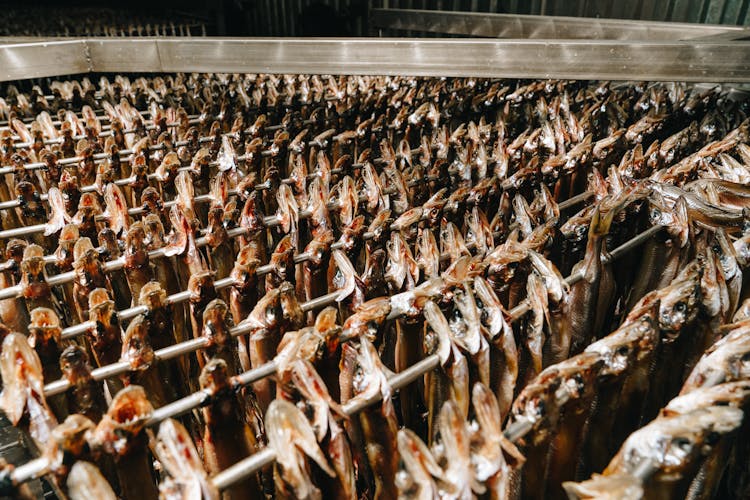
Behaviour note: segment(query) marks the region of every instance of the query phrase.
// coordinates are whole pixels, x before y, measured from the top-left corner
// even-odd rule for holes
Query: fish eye
[[[628,346],[621,346],[616,349],[616,354],[619,356],[627,356],[629,352],[630,351]]]
[[[674,309],[676,312],[680,312],[681,313],[686,311],[687,307],[687,305],[682,301],[675,303]]]
[[[685,452],[689,452],[691,448],[691,441],[686,438],[676,438],[673,442],[676,447]]]

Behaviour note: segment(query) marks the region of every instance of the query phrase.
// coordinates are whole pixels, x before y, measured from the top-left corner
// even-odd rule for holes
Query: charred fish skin
[[[244,413],[232,386],[226,363],[220,359],[211,359],[203,369],[200,378],[201,388],[210,391],[212,395],[210,404],[203,409],[205,428],[203,437],[204,457],[207,471],[212,475],[219,472],[257,451],[257,444],[254,436],[245,420]],[[252,476],[234,485],[224,493],[231,498],[263,498],[262,490],[257,477]]]

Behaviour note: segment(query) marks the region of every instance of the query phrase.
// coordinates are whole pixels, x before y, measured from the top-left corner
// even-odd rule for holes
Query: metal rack
[[[4,41],[0,48],[0,80],[88,73],[212,72],[358,74],[511,78],[537,78],[671,80],[693,82],[750,83],[750,43],[733,40],[747,35],[744,29],[663,25],[644,26],[626,22],[602,21],[578,38],[594,37],[603,38],[595,41],[547,39],[576,31],[576,22],[553,19],[536,20],[504,17],[481,20],[462,13],[465,23],[461,25],[439,14],[429,17],[422,11],[412,11],[397,19],[393,11],[375,10],[373,20],[390,28],[485,36],[513,36],[538,39],[403,40],[363,39],[284,40],[280,39],[202,39],[152,38],[128,40],[91,39],[28,41]],[[213,477],[214,485],[221,490],[275,460],[273,451],[267,448]],[[151,426],[205,404],[211,395],[200,391],[155,411],[147,423]],[[437,355],[431,355],[389,380],[395,390],[408,384],[438,365]],[[155,352],[157,360],[165,360],[203,348],[206,340],[199,338]],[[19,482],[44,474],[47,464],[43,457],[15,469],[12,480]],[[610,253],[610,262],[651,238],[661,229],[655,226]],[[274,362],[239,375],[236,379],[246,385],[275,373]],[[94,370],[97,381],[116,375],[130,368],[124,362]],[[304,311],[313,310],[334,302],[338,294],[328,294],[301,305]],[[47,383],[44,393],[49,396],[66,390],[65,380]],[[351,415],[379,399],[375,398],[367,403],[344,405],[345,414]],[[81,333],[92,325],[81,324],[64,331],[64,339]],[[509,313],[512,319],[520,318],[529,308],[524,303]],[[187,291],[168,297],[171,304],[189,299]],[[121,319],[132,318],[144,308],[120,311]],[[17,296],[18,290],[0,290],[0,299]],[[524,429],[506,431],[509,438],[518,439]],[[60,275],[50,280],[50,284],[64,283],[69,277]],[[262,222],[268,227],[279,223],[272,215]],[[214,283],[217,289],[231,285],[227,278]],[[242,335],[247,331],[238,325],[231,335]],[[574,274],[565,280],[570,285],[581,277]],[[119,269],[122,263],[107,264],[109,270]],[[305,255],[297,255],[294,262],[304,262]],[[416,22],[420,16],[427,16],[422,26]],[[243,234],[242,227],[229,236]],[[684,34],[675,42],[674,33]],[[641,474],[648,475],[648,463]],[[3,232],[2,237],[17,236]]]
[[[168,38],[47,40],[42,42],[7,43],[0,46],[0,81],[87,73],[215,72],[381,75],[445,76],[462,77],[595,79],[741,83],[750,81],[750,43],[742,41],[566,40],[536,39],[463,39],[459,40],[425,39],[296,39]]]

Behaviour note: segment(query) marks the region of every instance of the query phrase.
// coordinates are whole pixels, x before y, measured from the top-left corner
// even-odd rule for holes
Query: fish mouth
[[[131,430],[144,422],[153,413],[154,409],[147,397],[145,391],[141,386],[132,385],[120,390],[112,401],[107,414],[118,429]]]

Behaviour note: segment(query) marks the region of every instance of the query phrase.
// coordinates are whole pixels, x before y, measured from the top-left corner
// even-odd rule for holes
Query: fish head
[[[295,361],[292,365],[291,379],[295,388],[303,398],[297,405],[309,406],[309,411],[304,412],[312,417],[312,426],[318,441],[321,442],[327,433],[332,413],[347,417],[340,405],[332,399],[324,382],[309,360],[303,358]]]
[[[260,261],[257,257],[257,247],[250,245],[246,245],[241,248],[235,261],[234,266],[230,274],[233,281],[233,286],[242,291],[249,290],[257,284],[257,269],[260,265]]]
[[[167,307],[168,306],[167,297],[167,293],[159,282],[155,281],[148,281],[141,289],[138,301],[139,305],[147,307],[150,311]]]
[[[152,213],[147,215],[143,220],[143,226],[146,233],[146,244],[149,250],[155,250],[163,247],[165,242],[165,232],[163,224],[159,216]]]
[[[422,216],[426,221],[426,227],[436,227],[439,223],[442,216],[443,209],[447,201],[446,198],[447,188],[441,188],[426,201],[423,205],[424,210]]]
[[[744,321],[738,323],[722,326],[721,331],[726,334],[707,350],[694,366],[692,371],[683,385],[682,391],[683,395],[692,388],[712,386],[724,382],[747,379],[750,374],[750,322]]]
[[[592,478],[578,483],[569,481],[562,484],[570,500],[592,500],[596,499],[601,500],[640,500],[644,498],[644,489],[640,480],[630,474],[624,473],[617,473],[609,475],[592,474]]]
[[[262,195],[257,191],[254,190],[249,193],[245,201],[240,219],[240,227],[245,228],[253,234],[265,229],[264,221],[264,217],[260,207],[261,205],[259,198]]]
[[[30,323],[28,327],[29,333],[29,341],[31,346],[44,345],[51,343],[60,345],[62,329],[61,331],[60,321],[57,315],[53,310],[43,307],[38,307],[30,312]]]
[[[684,275],[682,280],[676,281],[659,291],[658,326],[666,340],[674,340],[681,332],[685,326],[690,324],[697,316],[703,295],[701,288],[701,275],[696,272]]]
[[[504,243],[496,247],[487,257],[486,277],[496,291],[508,285],[512,282],[519,267],[522,266],[528,257],[528,250],[525,246],[510,239]]]
[[[108,290],[104,288],[97,288],[89,293],[89,308],[90,314],[98,320],[105,324],[110,324],[110,316],[116,313],[115,304],[113,300],[110,297]]]
[[[643,460],[651,460],[662,477],[680,477],[695,466],[697,461],[710,451],[722,437],[740,426],[744,415],[743,411],[729,406],[712,406],[707,408],[699,408],[687,413],[658,418],[630,435],[605,471],[605,475],[613,468],[633,473]]]
[[[65,421],[54,428],[51,434],[51,440],[48,447],[44,455],[51,459],[55,469],[63,466],[63,460],[69,461],[72,458],[82,458],[88,447],[88,436],[96,429],[96,424],[88,418],[79,414],[68,415]]]
[[[391,393],[391,388],[387,377],[391,372],[382,362],[373,344],[364,337],[359,338],[359,347],[357,351],[356,366],[352,382],[355,399],[362,399],[366,401],[380,394],[384,401],[389,400]]]
[[[392,214],[390,210],[383,210],[376,215],[368,228],[368,232],[372,234],[371,243],[372,246],[381,247],[390,237],[390,227],[392,222],[391,214]]]
[[[150,368],[156,360],[154,352],[148,332],[148,323],[143,315],[138,315],[129,324],[124,336],[122,343],[122,347],[121,360],[129,363],[132,370],[137,371],[144,371]]]
[[[479,350],[481,346],[480,319],[480,313],[470,285],[466,282],[463,288],[457,289],[454,294],[454,306],[449,316],[448,322],[450,329],[453,341],[468,353],[472,355],[476,354]]]
[[[106,479],[95,465],[87,461],[79,460],[72,465],[66,483],[67,494],[71,498],[95,498],[103,500],[115,500],[117,497]]]
[[[439,488],[436,479],[443,477],[443,471],[430,450],[417,434],[407,428],[403,428],[398,431],[397,438],[397,446],[402,462],[403,470],[396,475],[396,482],[400,495],[410,498],[432,498],[437,497]]]
[[[216,295],[214,284],[215,271],[203,271],[190,276],[188,284],[188,290],[191,294],[190,301],[197,303],[203,302],[204,303]]]
[[[727,405],[738,408],[742,408],[746,406],[747,402],[750,398],[750,382],[744,380],[739,381],[723,383],[717,385],[693,388],[683,394],[672,399],[661,411],[661,416],[668,416],[686,413],[698,408],[703,408],[720,405]]]
[[[417,207],[408,210],[399,216],[392,224],[393,229],[400,231],[403,237],[407,241],[414,241],[417,235],[418,228],[417,223],[421,221],[423,213],[422,207]]]
[[[207,390],[210,394],[215,395],[231,389],[233,383],[229,373],[227,363],[223,359],[217,358],[213,358],[206,364],[201,372],[199,379],[200,385],[202,390]]]
[[[586,240],[594,211],[594,206],[587,206],[567,220],[560,228],[560,232],[566,240],[573,244],[580,244]]]
[[[42,276],[46,265],[44,259],[44,250],[39,246],[35,244],[30,244],[25,248],[21,264],[21,269],[23,273],[31,279],[37,279]]]
[[[320,493],[312,482],[308,472],[309,465],[306,464],[305,455],[315,461],[328,476],[335,477],[335,473],[319,446],[313,429],[304,414],[293,404],[287,401],[277,398],[270,404],[265,418],[266,422],[266,433],[268,437],[268,446],[276,452],[276,461],[281,470],[280,478],[294,490],[294,496],[298,498],[307,498]]]
[[[639,362],[654,353],[659,339],[658,331],[652,319],[648,315],[641,318],[627,321],[619,329],[588,346],[584,351],[595,354],[601,358],[603,365],[599,375],[605,377],[617,377],[626,372]]]
[[[334,241],[333,231],[330,229],[325,229],[318,232],[310,243],[305,249],[305,253],[309,253],[310,257],[309,261],[315,266],[321,266],[324,262],[326,258],[330,253],[330,248]]]
[[[64,376],[70,381],[74,381],[80,379],[86,379],[90,378],[91,366],[86,352],[82,347],[75,345],[65,347],[60,356],[60,368]]]
[[[229,330],[232,325],[232,320],[226,303],[220,299],[213,299],[205,308],[203,314],[203,336],[207,337],[212,342],[216,342],[223,345],[231,336]]]
[[[355,313],[347,318],[343,325],[344,337],[349,338],[357,338],[365,337],[369,339],[373,339],[377,338],[380,326],[383,324],[391,311],[391,302],[389,297],[378,297],[367,301],[357,306]]]
[[[284,321],[289,329],[295,329],[303,327],[305,315],[297,299],[294,285],[285,281],[279,287],[279,297],[282,314]]]
[[[174,419],[167,419],[160,424],[154,448],[155,454],[166,471],[175,489],[175,498],[194,498],[191,494],[207,500],[216,500],[221,497],[218,491],[209,480],[201,459],[190,435],[183,425]],[[164,494],[164,481],[159,485],[160,493],[168,498],[173,498]]]
[[[107,412],[97,426],[90,441],[95,447],[100,448],[111,454],[126,454],[133,443],[133,439],[140,434],[154,410],[153,406],[149,400],[143,387],[135,385],[130,385],[119,391],[110,404]]]

